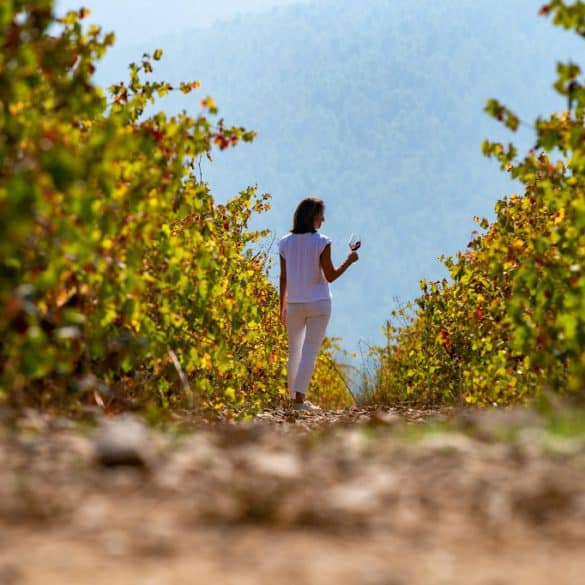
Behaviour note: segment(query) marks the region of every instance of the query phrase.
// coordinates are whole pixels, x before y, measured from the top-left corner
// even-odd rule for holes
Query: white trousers
[[[317,356],[324,337],[331,313],[331,299],[303,303],[288,303],[287,307],[288,361],[287,369],[289,394],[291,398],[295,398],[296,392],[306,394],[313,373]]]

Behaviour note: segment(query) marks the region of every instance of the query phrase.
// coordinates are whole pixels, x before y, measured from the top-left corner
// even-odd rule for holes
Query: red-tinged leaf
[[[162,141],[163,137],[164,139],[164,135],[160,130],[156,129],[153,129],[152,131],[152,135],[155,141],[158,142]]]

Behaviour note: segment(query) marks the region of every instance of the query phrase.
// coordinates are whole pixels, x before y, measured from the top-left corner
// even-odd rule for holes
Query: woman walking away
[[[353,250],[338,268],[333,267],[331,256],[331,240],[318,231],[325,219],[323,201],[315,198],[305,198],[298,206],[294,214],[294,224],[291,232],[279,240],[280,268],[280,301],[281,321],[287,327],[288,339],[288,362],[287,366],[289,394],[295,409],[312,411],[320,409],[304,399],[314,370],[316,360],[331,315],[331,294],[329,284],[341,276],[349,266],[358,260],[358,254]]]

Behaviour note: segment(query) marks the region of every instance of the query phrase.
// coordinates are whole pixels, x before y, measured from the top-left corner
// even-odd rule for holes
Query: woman
[[[288,385],[290,398],[293,402],[293,408],[300,410],[320,410],[309,402],[305,398],[320,347],[323,340],[331,312],[331,294],[329,284],[341,276],[349,266],[358,260],[358,254],[353,250],[338,268],[333,267],[331,256],[331,240],[318,231],[325,219],[323,201],[315,198],[305,198],[298,206],[294,214],[294,224],[291,232],[279,240],[280,270],[280,303],[281,321],[287,327],[288,339]]]

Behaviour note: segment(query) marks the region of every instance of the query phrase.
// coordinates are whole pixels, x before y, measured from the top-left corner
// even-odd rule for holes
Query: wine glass
[[[349,246],[352,251],[356,251],[360,248],[361,244],[361,239],[360,235],[356,233],[356,234],[353,233],[350,235]]]

